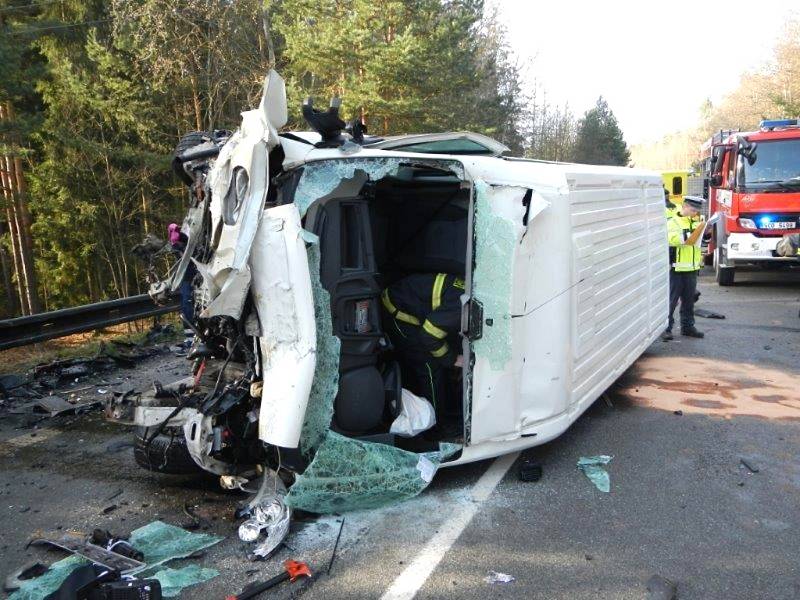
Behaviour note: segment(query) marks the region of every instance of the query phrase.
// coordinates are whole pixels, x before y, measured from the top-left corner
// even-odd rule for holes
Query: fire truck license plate
[[[776,222],[765,223],[763,226],[766,229],[791,229],[795,228],[795,222],[791,221],[780,221]]]

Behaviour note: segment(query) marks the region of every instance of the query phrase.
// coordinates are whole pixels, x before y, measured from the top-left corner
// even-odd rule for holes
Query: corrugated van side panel
[[[571,404],[580,403],[589,395],[602,393],[646,348],[658,333],[666,315],[667,281],[666,229],[660,178],[636,174],[579,173],[568,175],[570,216],[573,250],[573,276],[577,286],[573,294],[572,353],[572,385]]]

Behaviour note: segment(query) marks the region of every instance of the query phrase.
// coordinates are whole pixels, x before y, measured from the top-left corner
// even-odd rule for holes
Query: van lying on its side
[[[440,465],[459,464],[541,444],[561,434],[653,342],[666,325],[668,286],[662,183],[659,174],[624,168],[549,163],[505,157],[505,147],[482,135],[463,133],[381,139],[342,134],[335,108],[323,113],[306,106],[306,115],[315,132],[277,133],[286,121],[284,82],[272,71],[259,109],[243,113],[242,127],[235,133],[196,134],[182,145],[174,163],[192,191],[185,226],[187,249],[171,280],[153,288],[154,296],[178,289],[190,265],[194,265],[195,341],[190,353],[195,376],[136,399],[110,404],[112,418],[138,426],[137,457],[141,465],[170,473],[198,467],[222,476],[225,485],[243,485],[263,469],[280,472],[289,486],[286,504],[318,512],[368,506],[420,492]],[[404,369],[384,330],[380,292],[395,279],[416,272],[448,272],[463,278],[461,341],[464,366],[450,373],[450,409],[440,426],[408,439],[388,432],[399,411]]]

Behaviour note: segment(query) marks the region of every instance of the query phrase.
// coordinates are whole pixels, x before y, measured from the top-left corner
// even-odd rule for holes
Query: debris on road
[[[589,457],[580,457],[577,466],[596,487],[602,492],[608,493],[610,490],[610,477],[607,471],[600,466],[609,463],[613,457],[606,455],[598,455]]]
[[[694,313],[695,316],[704,318],[715,319],[726,319],[725,315],[716,312],[711,310],[705,309],[700,308],[700,309],[695,308]]]
[[[330,574],[331,569],[335,559],[344,524],[345,517],[341,517],[340,524],[338,532],[331,555],[326,571],[326,574]]]
[[[21,587],[22,582],[43,575],[49,570],[48,566],[40,562],[36,562],[26,565],[7,576],[4,582],[4,591],[9,592],[15,591]]]
[[[528,459],[524,459],[519,463],[518,474],[519,480],[525,482],[533,482],[538,481],[541,479],[543,471],[541,464],[533,460]]]
[[[30,545],[47,545],[56,547],[81,557],[106,568],[118,571],[123,574],[137,570],[146,566],[144,562],[114,552],[90,542],[90,537],[78,532],[69,532],[59,535],[44,535],[35,537],[31,540]]]
[[[117,536],[105,530],[99,528],[94,530],[89,541],[94,544],[113,552],[140,562],[144,562],[144,554],[131,545],[127,538],[122,536]]]
[[[213,568],[203,567],[196,565],[189,565],[179,568],[165,568],[158,571],[152,575],[152,578],[158,581],[160,585],[162,596],[166,598],[178,596],[183,589],[201,583],[203,583],[219,575],[219,571]]]
[[[511,575],[499,572],[493,571],[489,571],[487,575],[483,580],[487,583],[492,584],[504,584],[511,583],[515,581],[515,577]]]
[[[677,587],[675,583],[659,575],[655,574],[647,582],[647,589],[648,593],[647,600],[675,600],[677,597]]]
[[[220,542],[223,538],[205,533],[192,533],[157,520],[133,531],[127,541],[104,530],[95,530],[91,536],[72,532],[53,539],[43,539],[42,543],[53,545],[69,551],[74,555],[53,564],[43,575],[21,582],[19,589],[10,596],[10,600],[27,600],[31,598],[42,598],[59,589],[63,582],[77,569],[88,564],[96,564],[136,576],[141,575],[144,579],[135,581],[138,586],[153,578],[162,581],[163,597],[175,596],[185,587],[206,581],[218,575],[218,571],[191,565],[178,569],[163,568],[154,574],[150,574],[157,567],[171,560],[190,557],[201,551]],[[143,560],[136,560],[122,553],[138,555]],[[156,600],[162,595],[152,595],[151,599]],[[88,540],[101,543],[96,545]]]
[[[740,464],[743,466],[752,473],[758,473],[760,469],[752,465],[750,461],[743,459],[745,458],[740,458]]]
[[[283,564],[285,570],[280,574],[266,581],[258,583],[251,584],[244,588],[242,592],[237,595],[231,595],[227,596],[226,600],[246,600],[252,598],[265,591],[287,580],[293,582],[302,577],[312,577],[311,571],[307,564],[302,562],[291,560],[286,560]]]

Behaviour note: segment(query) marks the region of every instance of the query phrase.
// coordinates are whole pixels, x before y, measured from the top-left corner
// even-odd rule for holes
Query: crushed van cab
[[[279,133],[288,120],[283,79],[270,71],[259,108],[243,113],[239,131],[193,134],[180,145],[173,165],[192,192],[183,230],[189,241],[170,279],[150,289],[155,299],[177,292],[189,272],[192,276],[195,338],[189,353],[193,376],[140,395],[109,402],[109,417],[137,427],[136,457],[141,466],[165,472],[207,471],[219,475],[223,486],[257,490],[242,537],[255,540],[263,529],[270,534],[258,551],[264,556],[281,541],[293,508],[321,513],[371,507],[413,496],[426,488],[439,467],[483,459],[544,443],[560,435],[666,328],[668,285],[667,251],[661,178],[657,173],[625,168],[550,163],[506,157],[506,147],[482,135],[463,133],[372,138],[339,120],[337,106],[318,112],[308,100],[302,110],[313,132]],[[434,307],[447,281],[459,286],[460,324],[446,334],[456,361],[441,369],[436,400],[408,391],[409,365],[396,343],[398,310],[384,292],[402,278],[421,273],[438,275],[431,300]],[[425,314],[407,314],[403,327],[424,326]]]

